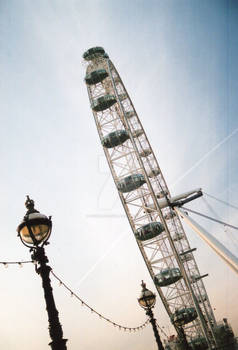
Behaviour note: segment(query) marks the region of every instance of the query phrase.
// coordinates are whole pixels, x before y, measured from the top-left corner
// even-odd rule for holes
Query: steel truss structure
[[[197,313],[198,317],[190,322],[180,325],[173,323],[180,338],[185,333],[188,340],[205,336],[209,348],[213,348],[215,344],[213,328],[216,322],[201,276],[188,240],[179,217],[170,204],[171,196],[161,170],[139,118],[119,74],[103,48],[95,47],[86,51],[83,56],[87,65],[85,78],[90,102],[98,131],[109,166],[133,233],[150,223],[159,222],[163,225],[164,231],[155,237],[143,241],[136,238],[137,243],[152,279],[155,281],[155,276],[162,271],[176,269],[180,270],[182,278],[171,284],[161,287],[157,283],[155,286],[166,310],[171,320],[177,310],[195,308]],[[116,137],[122,132],[126,133],[127,139],[112,147],[105,147],[105,138],[115,132],[119,132]],[[119,185],[126,182],[130,181],[131,188],[127,191]],[[166,204],[162,205],[164,199]]]

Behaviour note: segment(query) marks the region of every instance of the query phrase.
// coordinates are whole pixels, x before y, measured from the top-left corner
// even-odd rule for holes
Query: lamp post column
[[[159,350],[164,350],[164,348],[159,335],[158,330],[156,323],[156,319],[155,319],[151,308],[148,308],[147,312],[146,310],[146,315],[148,315],[150,319],[150,322],[152,326],[154,334],[158,347]]]
[[[39,267],[36,267],[36,272],[41,276],[42,280],[42,286],[44,291],[44,295],[46,304],[46,309],[48,314],[49,328],[49,333],[52,340],[49,344],[53,350],[67,350],[66,343],[67,339],[63,339],[63,334],[62,327],[59,321],[58,312],[55,303],[53,295],[53,291],[51,285],[51,281],[49,276],[51,268],[48,264],[48,259],[46,255],[43,247],[37,247],[32,255],[32,259],[39,263]]]
[[[51,268],[48,264],[48,259],[45,254],[44,245],[48,244],[48,240],[51,234],[52,224],[51,217],[48,217],[40,213],[34,207],[34,201],[27,196],[26,204],[27,212],[17,229],[18,234],[23,244],[29,248],[32,253],[32,258],[37,264],[35,268],[36,272],[41,276],[45,299],[48,316],[50,337],[52,341],[49,344],[53,350],[67,350],[66,343],[68,339],[63,339],[63,333],[55,303],[53,295],[53,290],[51,286],[50,274]]]

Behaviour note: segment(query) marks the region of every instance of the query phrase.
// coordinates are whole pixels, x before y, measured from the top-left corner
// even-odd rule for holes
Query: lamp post
[[[141,307],[146,310],[146,315],[148,315],[151,324],[154,332],[154,334],[158,347],[159,350],[164,350],[164,348],[160,338],[156,324],[156,319],[155,319],[153,314],[152,309],[154,306],[156,301],[156,297],[155,294],[146,288],[146,284],[142,281],[142,285],[141,283],[142,289],[141,296],[139,297],[138,302]]]
[[[49,344],[53,350],[67,350],[66,343],[68,339],[63,339],[63,333],[61,325],[59,321],[58,312],[55,305],[51,283],[49,275],[52,268],[48,264],[48,259],[45,254],[44,245],[48,244],[48,240],[51,234],[52,224],[51,217],[48,217],[38,212],[34,207],[34,201],[27,196],[27,199],[25,203],[27,210],[26,214],[23,219],[22,223],[18,226],[17,231],[23,244],[30,249],[32,259],[36,261],[36,272],[42,277],[42,283],[48,316],[49,326],[49,333],[52,340]]]

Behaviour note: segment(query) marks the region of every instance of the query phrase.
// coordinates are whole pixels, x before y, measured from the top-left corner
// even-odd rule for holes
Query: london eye
[[[87,65],[85,80],[91,107],[103,149],[119,195],[137,244],[159,295],[168,315],[182,342],[187,340],[202,339],[210,349],[216,346],[216,339],[214,329],[216,322],[208,296],[202,279],[207,275],[201,275],[194,257],[193,252],[196,248],[191,247],[178,214],[174,209],[177,203],[183,204],[202,195],[201,189],[196,189],[175,197],[172,197],[160,167],[132,102],[120,76],[111,60],[102,47],[93,47],[84,53],[83,57]]]

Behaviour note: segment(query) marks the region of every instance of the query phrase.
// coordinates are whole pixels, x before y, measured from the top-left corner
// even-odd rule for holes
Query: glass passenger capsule
[[[135,131],[134,131],[132,135],[133,135],[134,138],[140,137],[143,133],[143,130],[139,129]]]
[[[118,96],[120,101],[122,101],[126,99],[127,98],[127,94],[126,93],[122,93],[124,94],[121,94]]]
[[[197,318],[197,313],[195,309],[196,308],[191,307],[190,308],[186,308],[180,309],[175,311],[175,313],[171,315],[171,322],[177,326],[182,326],[186,324],[191,322]]]
[[[129,112],[125,112],[125,115],[127,119],[128,119],[132,118],[135,114],[134,111],[127,111]]]
[[[127,131],[125,130],[118,130],[113,132],[112,132],[102,138],[101,142],[104,147],[108,148],[112,148],[122,144],[127,140],[129,139],[129,135]]]
[[[183,233],[175,233],[173,237],[172,237],[174,241],[178,241],[184,238],[184,237]]]
[[[86,75],[85,80],[86,84],[91,85],[96,84],[104,80],[108,75],[107,71],[104,69],[98,69],[100,70],[96,70]]]
[[[165,190],[166,191],[161,191],[156,194],[156,197],[160,199],[160,198],[164,198],[167,194],[168,196],[168,192]]]
[[[140,187],[146,182],[144,176],[141,174],[132,174],[134,175],[130,175],[117,182],[117,187],[120,192],[125,193],[132,191]]]
[[[208,348],[208,345],[206,339],[203,337],[199,337],[195,338],[191,339],[191,340],[189,344],[192,350],[204,350]]]
[[[101,47],[94,47],[89,49],[83,54],[83,58],[88,61],[92,60],[93,59],[100,56],[105,56],[103,55],[108,56],[105,54],[105,50]]]
[[[154,278],[154,280],[155,284],[161,287],[166,286],[167,286],[176,282],[182,278],[181,272],[180,272],[179,268],[168,268],[170,269],[165,269],[160,271],[160,273],[156,274]]]
[[[190,281],[192,283],[194,283],[200,279],[199,276],[200,275],[194,274],[192,276],[191,274]]]
[[[145,225],[139,228],[135,231],[135,236],[137,240],[143,241],[154,238],[155,237],[162,233],[164,230],[164,229],[163,225],[159,222],[152,222],[150,223]]]
[[[113,77],[113,79],[116,84],[120,82],[120,78],[117,76],[115,77]]]
[[[156,169],[153,169],[148,172],[148,175],[151,179],[152,178],[160,174],[160,169],[158,168],[154,168]]]
[[[140,156],[142,157],[146,157],[152,153],[151,149],[147,148],[149,149],[146,149],[139,153]]]
[[[157,209],[154,203],[150,203],[152,204],[147,204],[145,208],[144,207],[144,212],[151,213],[157,210]]]
[[[113,95],[107,95],[100,97],[92,102],[91,105],[92,109],[97,112],[100,111],[102,111],[110,107],[117,102],[115,96]]]
[[[200,295],[202,296],[198,296],[197,299],[199,303],[201,303],[207,300],[207,299],[206,295]]]
[[[182,262],[187,262],[192,260],[193,258],[193,256],[191,254],[188,254],[180,256]]]
[[[172,211],[169,212],[164,215],[165,220],[169,220],[176,216],[176,213]]]

